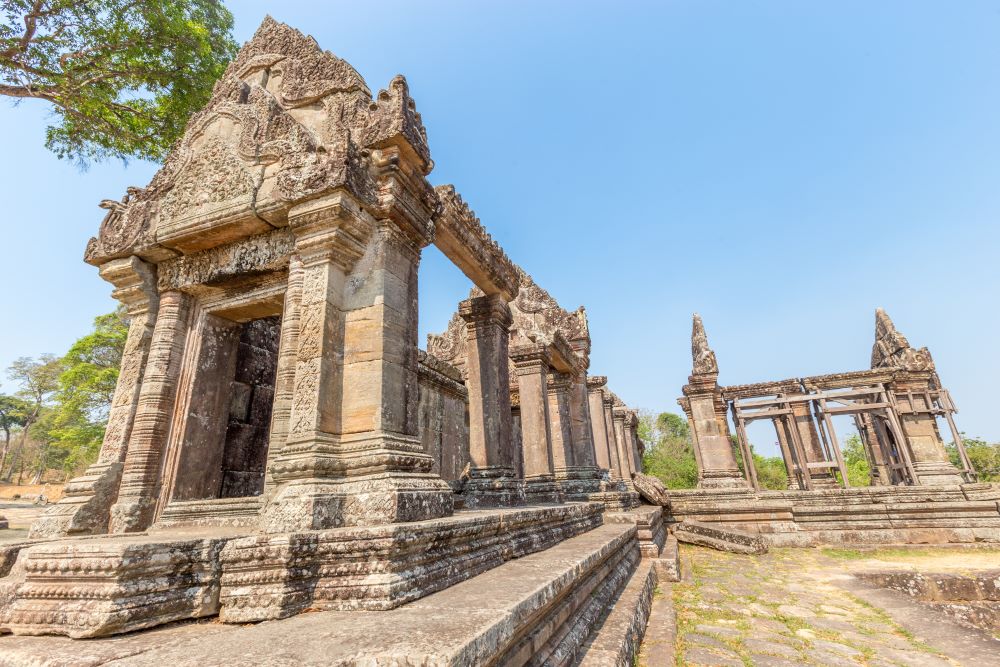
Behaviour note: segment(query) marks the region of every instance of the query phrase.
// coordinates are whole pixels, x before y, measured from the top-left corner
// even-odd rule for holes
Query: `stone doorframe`
[[[216,287],[208,288],[200,286],[191,290],[194,294],[188,336],[183,354],[174,411],[166,444],[161,486],[154,514],[154,523],[174,526],[188,524],[242,524],[246,519],[255,518],[263,505],[264,494],[234,498],[174,498],[178,488],[178,475],[192,472],[185,467],[185,456],[193,438],[223,438],[219,444],[223,447],[229,394],[228,389],[221,385],[226,379],[218,366],[229,352],[220,348],[228,332],[236,333],[241,324],[257,319],[282,315],[289,278],[289,271],[276,271],[249,281],[241,280],[238,292]],[[192,412],[194,398],[211,401],[208,412],[213,415],[211,424]],[[268,467],[277,453],[273,439],[269,439],[267,457]],[[205,382],[220,383],[211,391],[205,391]],[[283,321],[281,337],[285,338],[286,328]],[[282,360],[279,355],[278,370],[280,375]],[[276,393],[275,402],[280,398]]]

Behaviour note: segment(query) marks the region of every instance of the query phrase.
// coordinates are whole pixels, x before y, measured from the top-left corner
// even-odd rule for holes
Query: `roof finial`
[[[709,346],[707,337],[701,317],[698,313],[693,313],[692,339],[691,337],[692,348],[693,374],[698,375],[718,373],[718,367],[715,354]]]

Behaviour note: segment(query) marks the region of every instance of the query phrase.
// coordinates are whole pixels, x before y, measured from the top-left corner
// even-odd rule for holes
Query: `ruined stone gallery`
[[[750,554],[774,545],[1000,540],[999,490],[948,464],[936,418],[950,419],[954,408],[926,350],[914,350],[881,312],[871,370],[737,387],[719,387],[717,362],[699,318],[695,320],[692,375],[680,401],[692,424],[701,488],[670,493],[644,474],[636,414],[590,368],[591,341],[585,309],[567,310],[499,247],[452,185],[432,186],[429,142],[405,79],[397,77],[375,95],[352,67],[289,26],[267,19],[240,52],[152,181],[113,202],[85,255],[131,316],[127,344],[100,457],[32,526],[27,541],[0,543],[0,634],[0,656],[48,655],[74,665],[80,645],[95,653],[87,664],[192,664],[220,641],[231,664],[631,665],[643,636],[655,587],[679,577],[674,522],[686,541],[738,542]],[[475,285],[440,334],[417,341],[417,285],[421,251],[434,243]],[[761,492],[751,467],[741,473],[730,438],[728,411],[732,409],[742,453],[749,453],[743,423],[768,418],[777,429],[788,471],[788,491]],[[873,464],[875,486],[849,490],[829,415],[847,409],[856,417]],[[221,623],[174,626],[175,645],[138,632],[110,641],[75,642],[210,616]],[[296,627],[312,640],[290,646],[277,638]]]

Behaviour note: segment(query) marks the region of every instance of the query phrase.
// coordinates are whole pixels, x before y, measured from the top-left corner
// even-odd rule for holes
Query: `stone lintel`
[[[475,214],[456,192],[454,186],[444,185],[435,188],[441,204],[435,220],[435,245],[480,289],[487,295],[499,294],[507,303],[515,298],[520,288],[520,278],[516,268],[499,245],[486,231]]]

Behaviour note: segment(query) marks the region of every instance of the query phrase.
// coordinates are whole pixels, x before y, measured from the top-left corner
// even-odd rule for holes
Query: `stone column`
[[[748,484],[739,471],[736,461],[726,419],[726,405],[717,382],[718,367],[714,353],[709,346],[700,316],[696,313],[693,318],[692,339],[693,372],[683,390],[685,399],[679,402],[687,414],[699,467],[699,488],[748,488]]]
[[[407,239],[392,222],[371,220],[350,196],[340,193],[299,206],[290,210],[289,219],[303,267],[294,391],[286,443],[270,468],[277,488],[264,511],[261,527],[268,533],[423,520],[445,516],[453,511],[452,489],[431,471],[432,464],[419,439],[416,417],[418,396],[416,360],[416,274],[420,247]]]
[[[642,465],[641,454],[639,447],[637,431],[638,419],[637,413],[633,410],[629,410],[623,425],[628,446],[628,453],[631,459],[631,467],[634,472],[642,472]]]
[[[932,378],[931,372],[905,371],[898,374],[894,380],[892,388],[899,408],[901,425],[912,455],[914,469],[920,485],[952,485],[964,483],[961,473],[951,462],[939,431],[936,419],[927,400],[927,394],[923,393],[929,390]]]
[[[611,465],[611,475],[613,480],[625,481],[626,485],[631,484],[631,479],[627,464],[624,463],[621,457],[617,440],[613,415],[614,397],[607,391],[602,389],[602,408]]]
[[[699,471],[699,488],[749,488],[738,467],[728,431],[721,428],[716,409],[721,400],[716,394],[718,387],[715,375],[698,377],[693,375],[684,389],[687,405],[689,423],[693,426],[692,433],[693,444],[698,449]]]
[[[469,393],[470,419],[470,477],[463,491],[467,507],[491,507],[519,505],[525,503],[524,482],[515,477],[515,460],[521,453],[513,451],[508,356],[509,334],[512,318],[508,305],[499,294],[468,299],[460,303],[459,312],[466,323],[467,347],[467,386]]]
[[[773,418],[772,422],[778,441],[781,454],[786,467],[787,485],[788,489],[793,490],[799,488],[797,479],[795,473],[794,449],[783,418]]]
[[[628,417],[629,410],[623,405],[615,405],[612,414],[615,437],[619,459],[621,462],[622,474],[625,479],[631,481],[632,477],[632,473],[636,472],[634,465],[634,460],[629,453],[629,447],[626,432],[625,423]]]
[[[613,461],[614,457],[611,450],[608,434],[603,396],[603,388],[607,382],[607,378],[603,376],[587,376],[588,401],[592,435],[598,468],[607,472],[609,479],[617,479],[617,475]]]
[[[280,454],[288,439],[295,388],[299,333],[301,322],[301,308],[304,273],[303,263],[297,254],[290,258],[289,266],[288,285],[284,300],[275,384],[274,398],[267,456],[268,464],[265,476],[265,495],[269,495],[275,484],[271,470],[272,465]]]
[[[73,534],[85,535],[107,533],[111,508],[117,496],[150,347],[159,303],[154,266],[133,256],[108,262],[100,268],[100,276],[116,286],[112,296],[126,306],[129,318],[129,328],[104,438],[97,462],[88,467],[84,475],[67,482],[62,500],[48,508],[31,527],[30,537],[34,538]]]
[[[825,451],[812,414],[809,403],[803,402],[791,403],[792,417],[798,432],[806,457],[806,463],[835,462]],[[810,470],[812,483],[814,488],[837,488],[841,486],[835,477],[833,468]],[[803,395],[799,393],[794,395]]]
[[[529,503],[561,502],[562,498],[554,473],[551,430],[549,417],[547,376],[550,363],[549,356],[544,346],[539,344],[531,344],[512,347],[509,355],[515,367],[520,401],[520,416],[526,497]]]
[[[110,532],[118,533],[142,531],[149,527],[153,520],[161,483],[162,460],[175,405],[177,384],[188,334],[192,305],[190,296],[179,291],[168,291],[160,295],[158,311],[137,403],[117,499],[111,509]]]
[[[573,377],[569,389],[569,402],[572,433],[574,465],[578,479],[586,483],[578,486],[582,492],[596,493],[601,491],[601,475],[598,467],[592,429],[587,386],[585,373],[580,373]]]

